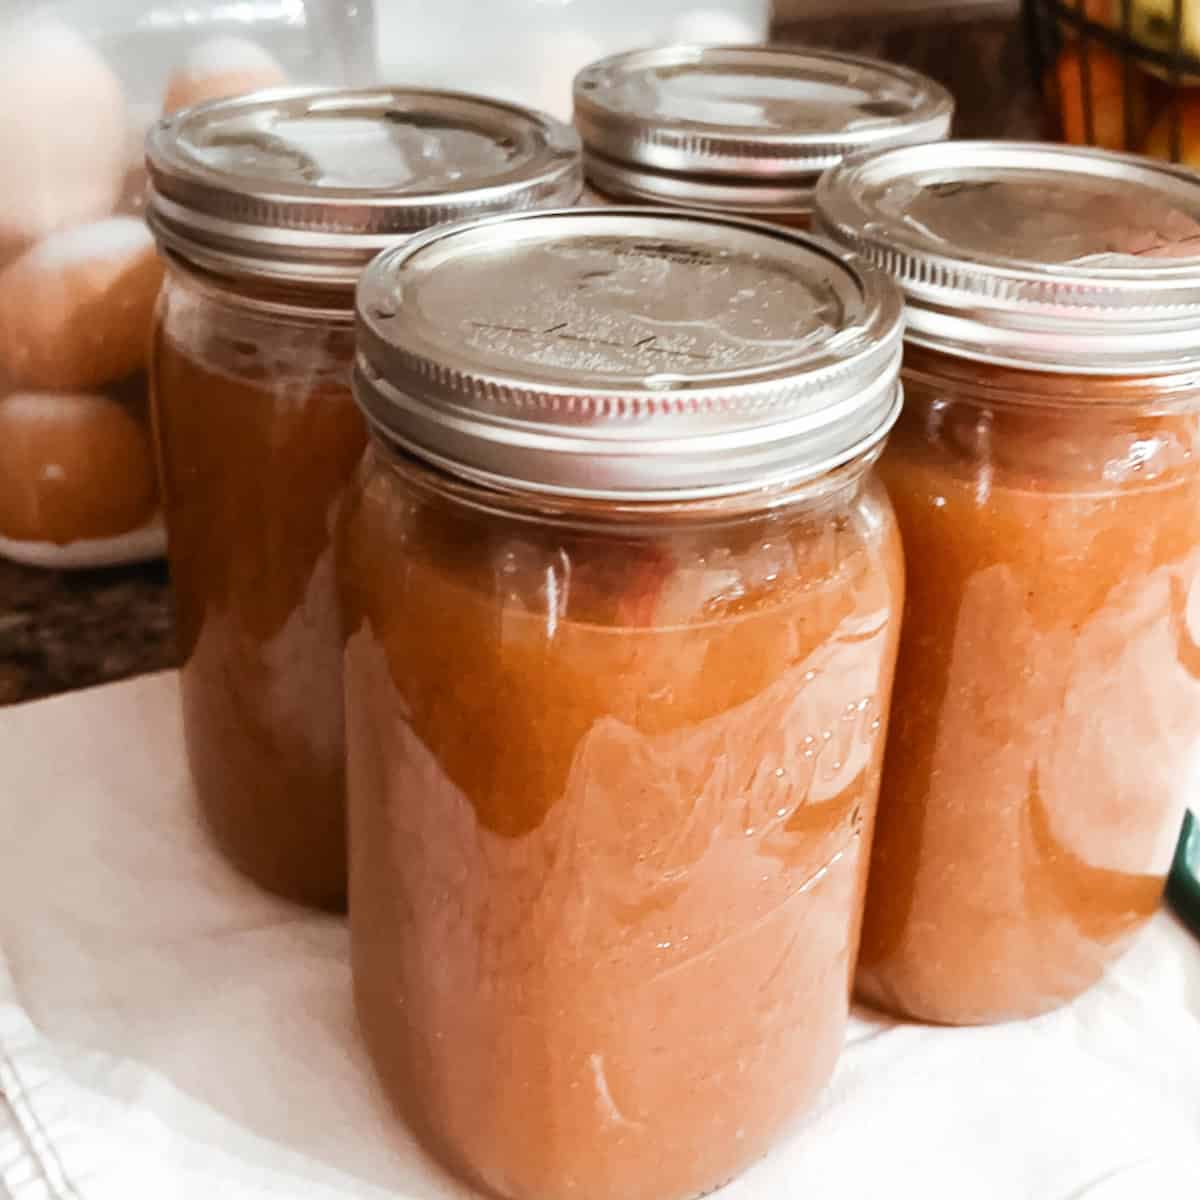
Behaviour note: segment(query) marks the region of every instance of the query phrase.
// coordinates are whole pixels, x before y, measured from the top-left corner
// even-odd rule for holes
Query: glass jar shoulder
[[[220,595],[239,613],[237,620],[255,639],[275,636],[300,611],[329,549],[337,510],[366,442],[365,426],[349,391],[352,331],[348,325],[266,314],[177,276],[170,279],[160,300],[151,375],[153,408],[175,586],[186,651],[192,612],[197,621],[213,607],[202,598]],[[332,594],[332,583],[318,587]]]
[[[1163,387],[1142,381],[1041,377],[972,367],[932,370],[928,359],[906,379],[906,410],[881,462],[881,473],[897,510],[910,562],[935,554],[944,569],[924,578],[922,586],[942,590],[957,580],[964,589],[983,571],[1004,571],[1021,581],[1027,606],[1052,608],[1056,620],[1079,621],[1111,608],[1138,580],[1189,562],[1200,539],[1200,381],[1178,381]]]
[[[334,392],[349,395],[354,336],[351,312],[287,310],[254,304],[254,299],[204,285],[177,272],[169,272],[160,296],[155,323],[154,356],[156,372],[188,372],[226,381],[227,385],[276,394]]]
[[[947,484],[973,487],[985,476],[988,489],[1081,497],[1117,497],[1186,484],[1200,474],[1200,376],[1133,379],[1061,375],[996,367],[909,348],[905,368],[906,408],[884,463],[884,474],[900,481],[935,474]]]
[[[784,609],[827,604],[838,596],[853,605],[869,594],[877,604],[897,591],[901,574],[899,544],[890,502],[881,486],[860,468],[816,495],[764,511],[734,515],[714,505],[704,514],[686,508],[641,515],[600,505],[541,506],[540,511],[485,506],[421,468],[399,464],[387,454],[373,450],[365,460],[347,522],[347,542],[361,580],[378,588],[381,597],[398,595],[385,578],[391,571],[410,579],[416,573],[463,604],[503,611],[509,618],[564,622],[600,631],[667,631],[734,622]]]

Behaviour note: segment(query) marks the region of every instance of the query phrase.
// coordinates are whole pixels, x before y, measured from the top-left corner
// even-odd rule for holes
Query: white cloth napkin
[[[356,1037],[349,995],[346,934],[342,923],[272,900],[237,879],[207,844],[194,818],[183,756],[175,675],[167,674],[0,712],[0,1188],[14,1200],[437,1200],[468,1195],[426,1160],[383,1105]],[[856,1013],[834,1083],[816,1114],[768,1158],[721,1193],[721,1200],[880,1200],[894,1197],[924,1200],[1137,1200],[1200,1195],[1200,947],[1165,913],[1104,983],[1064,1011],[1027,1023],[986,1029],[934,1030]]]

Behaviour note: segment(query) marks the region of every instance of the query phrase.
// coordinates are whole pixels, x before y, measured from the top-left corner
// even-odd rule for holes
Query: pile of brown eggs
[[[150,233],[141,216],[144,189],[142,135],[120,80],[91,44],[66,25],[43,17],[19,23],[0,39],[0,158],[5,164],[6,186],[0,190],[0,539],[12,544],[69,544],[119,537],[156,522],[159,507],[145,381],[150,329],[162,271]],[[284,82],[283,70],[263,49],[239,38],[217,38],[197,45],[171,75],[163,100],[163,111]]]

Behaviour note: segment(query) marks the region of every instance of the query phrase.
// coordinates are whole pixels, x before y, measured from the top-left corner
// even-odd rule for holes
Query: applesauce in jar
[[[809,227],[816,184],[821,173],[849,154],[865,149],[938,140],[947,137],[955,110],[952,96],[931,78],[896,64],[823,50],[777,46],[711,46],[678,45],[621,53],[599,61],[581,71],[574,83],[574,118],[585,145],[586,201],[678,205],[752,217],[800,228]]]
[[[156,329],[151,379],[181,656],[185,734],[198,800],[215,839],[231,861],[264,887],[299,901],[337,908],[345,894],[344,765],[340,640],[332,570],[332,534],[341,496],[367,441],[363,423],[351,396],[354,285],[363,266],[379,250],[433,224],[469,215],[574,202],[582,183],[574,131],[530,111],[492,101],[448,93],[391,90],[270,92],[189,110],[158,123],[149,140],[150,220],[168,265]]]
[[[581,210],[505,218],[426,237],[373,263],[361,282],[356,392],[373,437],[339,524],[339,573],[345,628],[352,964],[357,1007],[371,1056],[400,1111],[440,1160],[491,1194],[523,1200],[552,1196],[662,1200],[699,1196],[734,1177],[812,1104],[834,1067],[847,1015],[903,592],[900,540],[873,465],[898,409],[899,298],[881,272],[848,263],[819,241],[727,218],[669,211]]]
[[[957,1025],[1028,1017],[1066,1003],[1096,981],[1158,907],[1184,809],[1200,778],[1200,181],[1134,158],[1049,147],[952,142],[943,147],[889,152],[842,167],[823,184],[818,199],[821,223],[848,246],[893,267],[908,294],[907,407],[880,466],[900,522],[911,572],[858,977],[862,998],[903,1015]]]

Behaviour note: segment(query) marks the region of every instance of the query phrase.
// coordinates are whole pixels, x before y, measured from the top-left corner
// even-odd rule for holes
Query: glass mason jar
[[[332,582],[331,535],[339,499],[367,439],[350,394],[354,284],[363,265],[384,246],[437,222],[474,214],[574,201],[581,186],[578,142],[572,129],[528,110],[453,93],[373,90],[276,92],[192,110],[157,125],[148,144],[153,187],[148,215],[169,267],[157,319],[152,378],[182,669],[185,733],[198,799],[217,841],[236,865],[262,885],[291,898],[325,906],[341,904],[345,888],[343,740],[339,639]]]
[[[1027,1017],[1061,1005],[1091,985],[1157,908],[1187,799],[1200,779],[1200,180],[1133,158],[1086,151],[996,143],[950,144],[878,155],[835,172],[818,194],[821,223],[847,245],[894,269],[908,294],[907,407],[881,467],[899,517],[912,570],[858,978],[862,998],[906,1016],[958,1025]]]
[[[764,219],[804,228],[810,223],[815,185],[822,172],[850,153],[864,149],[939,140],[947,137],[955,108],[951,95],[927,76],[893,64],[831,52],[768,46],[703,47],[680,45],[618,54],[582,70],[575,80],[575,122],[583,140],[590,199],[687,206]]]
[[[360,1021],[381,1077],[417,1132],[444,1162],[498,1196],[670,1200],[711,1191],[755,1159],[825,1084],[842,1045],[904,586],[898,533],[872,467],[898,410],[899,298],[881,272],[849,264],[820,242],[715,215],[587,209],[499,219],[430,237],[379,258],[362,279],[356,392],[373,437],[339,527],[339,573],[345,626],[352,962]]]
[[[55,567],[95,567],[162,556],[165,542],[148,409],[145,360],[163,269],[143,217],[145,186],[143,143],[147,129],[163,114],[186,104],[285,81],[345,85],[366,69],[371,38],[357,8],[327,0],[253,0],[235,5],[215,0],[10,0],[0,4],[0,302],[0,555],[28,564]]]

